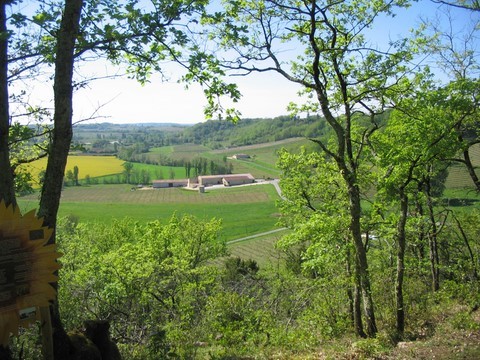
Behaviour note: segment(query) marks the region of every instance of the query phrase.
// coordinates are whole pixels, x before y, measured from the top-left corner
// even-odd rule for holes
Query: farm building
[[[227,175],[221,175],[199,176],[198,179],[198,184],[203,186],[216,185],[222,185],[226,186],[241,185],[245,184],[254,183],[255,181],[254,177],[250,174],[229,174]]]
[[[186,187],[189,183],[188,179],[183,179],[175,180],[169,179],[171,180],[154,180],[152,183],[152,187],[155,188],[160,188],[179,187]]]
[[[249,159],[251,158],[250,155],[246,154],[236,154],[231,157],[234,159]]]

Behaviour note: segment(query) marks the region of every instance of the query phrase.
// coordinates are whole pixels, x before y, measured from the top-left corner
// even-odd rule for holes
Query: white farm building
[[[218,175],[198,176],[198,184],[203,186],[218,185],[230,186],[248,184],[255,182],[255,178],[250,174],[227,174],[225,175]]]
[[[250,155],[246,154],[236,154],[231,157],[234,159],[249,159],[251,158]]]
[[[188,179],[182,179],[176,180],[170,179],[172,180],[154,180],[152,183],[152,187],[155,188],[160,188],[179,187],[186,187],[189,183]]]

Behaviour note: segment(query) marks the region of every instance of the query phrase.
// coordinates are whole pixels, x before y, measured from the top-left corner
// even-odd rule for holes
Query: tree
[[[63,175],[71,137],[71,110],[72,88],[73,56],[75,40],[78,34],[80,13],[83,5],[83,0],[66,0],[65,5],[65,10],[62,20],[62,24],[58,33],[58,40],[55,67],[56,76],[54,88],[55,106],[56,110],[54,119],[56,128],[52,145],[52,152],[45,175],[45,182],[49,186],[44,186],[38,214],[42,217],[47,225],[55,228],[55,223],[63,180]],[[6,7],[14,2],[2,2],[0,6],[1,35],[0,44],[0,87],[1,91],[0,106],[1,115],[0,134],[0,147],[2,151],[0,162],[0,192],[7,204],[16,204],[13,179],[14,175],[10,160],[10,149],[8,141],[10,122],[8,87],[8,50],[9,34],[7,30]],[[68,339],[61,325],[59,314],[54,312],[53,320],[54,336],[56,340],[57,358],[62,358],[69,350],[62,348],[62,344],[68,344]],[[50,241],[54,243],[54,234]]]
[[[205,21],[216,27],[218,43],[232,56],[221,61],[224,66],[238,75],[270,71],[278,73],[288,80],[302,86],[303,92],[311,101],[301,106],[291,105],[293,112],[321,112],[333,133],[332,142],[325,142],[321,139],[312,139],[335,164],[343,179],[349,198],[350,237],[355,250],[355,270],[358,288],[362,293],[367,334],[374,337],[377,331],[366,250],[362,238],[362,208],[361,201],[363,169],[362,165],[366,155],[367,139],[376,129],[375,115],[384,112],[384,92],[396,84],[406,71],[405,62],[413,57],[412,51],[407,51],[404,40],[387,44],[388,50],[383,50],[370,46],[364,35],[365,31],[372,28],[376,19],[381,15],[392,15],[395,7],[409,5],[403,1],[353,2],[343,1],[328,3],[314,1],[267,1],[230,1],[226,3],[224,12],[215,14]],[[284,55],[284,49],[290,47],[304,52],[293,59]],[[357,325],[357,335],[364,336],[363,330]],[[368,114],[368,122],[362,114]],[[356,318],[360,320],[361,316],[357,314]]]
[[[371,136],[370,143],[374,150],[379,179],[377,184],[378,198],[391,210],[392,203],[398,214],[396,221],[396,232],[395,236],[397,252],[397,263],[395,285],[396,307],[396,328],[399,338],[403,337],[405,325],[405,305],[403,297],[403,283],[406,269],[405,256],[407,245],[407,221],[412,221],[414,211],[409,211],[414,199],[418,210],[421,202],[425,202],[428,212],[426,219],[419,219],[420,223],[429,224],[427,234],[429,242],[432,283],[432,291],[439,290],[439,267],[437,238],[439,234],[438,221],[434,212],[433,200],[434,190],[434,180],[445,179],[444,171],[448,166],[443,159],[451,157],[458,151],[456,130],[459,119],[451,114],[448,110],[455,101],[451,99],[453,93],[435,85],[430,79],[430,75],[418,73],[415,79],[404,82],[404,86],[410,89],[410,93],[404,92],[399,98],[396,91],[391,97],[396,106],[386,121],[383,128]],[[419,236],[424,237],[423,228],[419,226]],[[437,185],[435,190],[441,194],[441,186]],[[416,216],[423,215],[423,210]],[[378,208],[384,208],[381,204]]]
[[[66,186],[73,185],[71,186],[75,185],[75,179],[74,172],[71,170],[67,170],[65,174],[65,184]]]
[[[414,172],[420,166],[422,155],[417,156],[413,153],[409,152],[405,157],[403,163],[398,158],[394,162],[386,156],[379,156],[381,162],[385,161],[386,167],[385,173],[380,172],[381,183],[378,188],[379,194],[384,196],[386,200],[396,199],[399,203],[399,213],[396,228],[396,232],[395,236],[397,247],[396,260],[397,260],[395,284],[394,287],[396,306],[396,329],[398,338],[402,339],[404,334],[405,324],[405,308],[403,292],[403,285],[405,274],[405,255],[407,243],[406,229],[408,216],[410,187],[412,187]],[[396,137],[391,134],[398,135],[393,124],[388,132],[381,133],[388,142],[384,147],[385,151],[395,154],[399,157],[403,155],[401,150],[391,151],[392,144],[401,144],[401,148],[405,150],[405,139],[400,135],[402,142],[399,142]],[[399,121],[400,126],[404,125]]]
[[[75,165],[73,169],[74,181],[75,186],[79,186],[79,170],[78,166]]]
[[[425,26],[432,34],[424,51],[434,57],[438,67],[448,76],[448,81],[439,92],[444,91],[443,107],[450,117],[456,119],[456,125],[458,154],[448,160],[464,164],[478,192],[480,192],[480,180],[471,159],[470,152],[473,146],[480,143],[480,138],[478,118],[479,100],[478,59],[478,51],[476,45],[476,41],[479,24],[478,18],[473,17],[465,22],[462,32],[455,29],[451,13],[447,11],[443,16],[444,21],[440,24],[434,21],[425,22]],[[468,5],[469,1],[459,1],[454,3]],[[472,6],[476,4],[478,10],[478,2],[470,2]]]
[[[83,0],[66,0],[60,28],[58,34],[55,61],[54,100],[54,124],[52,140],[45,175],[44,185],[42,189],[38,215],[44,218],[45,223],[55,229],[57,215],[59,206],[64,173],[72,136],[72,109],[73,87],[73,76],[75,45],[80,26],[80,18],[83,6]],[[54,352],[55,359],[66,358],[70,352],[70,343],[61,322],[58,304],[50,309],[52,317]],[[55,232],[49,242],[55,244]]]
[[[453,7],[459,8],[472,11],[480,11],[480,4],[478,0],[454,0],[450,1],[446,0],[432,0],[433,2],[446,5]]]
[[[131,180],[132,171],[134,166],[133,163],[129,162],[125,162],[122,166],[124,167],[125,180],[127,184],[130,184]]]
[[[332,282],[332,288],[348,283],[346,292],[349,300],[350,317],[357,333],[363,333],[362,320],[360,316],[361,293],[357,279],[353,279],[352,268],[353,263],[349,233],[348,198],[346,190],[342,183],[342,179],[336,170],[335,166],[319,153],[315,152],[307,152],[303,147],[299,154],[293,154],[285,150],[280,151],[279,156],[278,166],[282,171],[281,186],[284,199],[279,205],[282,216],[282,225],[292,229],[292,233],[282,238],[278,244],[288,255],[288,267],[295,272],[303,272],[317,279],[322,279],[325,283]]]
[[[14,189],[14,175],[11,169],[9,150],[9,126],[10,122],[9,103],[8,78],[8,46],[9,38],[7,30],[7,20],[6,9],[9,4],[7,1],[2,1],[0,5],[0,170],[0,193],[3,200],[7,205],[11,204],[15,205],[16,201]]]
[[[74,66],[87,58],[105,58],[117,64],[127,63],[131,75],[144,83],[152,71],[160,71],[165,60],[176,61],[187,70],[199,68],[189,65],[202,57],[199,48],[190,44],[188,23],[194,23],[193,15],[203,9],[207,2],[203,0],[170,2],[156,0],[152,8],[143,9],[136,0],[125,4],[114,1],[101,2],[76,0],[66,0],[61,2],[38,1],[32,15],[23,14],[14,7],[9,20],[6,15],[6,6],[16,6],[16,1],[4,1],[0,5],[0,194],[7,204],[16,204],[14,185],[14,168],[10,160],[12,146],[8,141],[10,125],[8,82],[18,79],[33,81],[28,75],[30,71],[36,71],[53,69],[54,106],[53,125],[51,132],[51,142],[45,152],[48,158],[38,213],[48,226],[55,228],[65,167],[72,136],[72,96],[74,87],[83,83],[74,84]],[[228,86],[216,77],[217,67],[212,63],[208,66],[211,72],[203,76],[189,75],[189,81],[201,81],[206,87],[210,108],[207,112],[211,114],[216,112],[214,93],[238,96],[234,86]],[[54,332],[55,358],[68,359],[69,343],[60,321],[57,306],[52,308]],[[11,31],[6,27],[9,23],[20,31]],[[55,243],[55,231],[49,242]],[[32,33],[30,29],[35,28],[39,32]],[[9,54],[9,44],[13,48]]]
[[[80,325],[85,312],[92,313],[102,319],[110,318],[114,336],[133,354],[138,351],[138,345],[151,344],[158,332],[166,332],[166,344],[177,345],[172,349],[186,348],[198,339],[193,336],[185,336],[196,324],[201,323],[206,300],[214,285],[218,270],[215,260],[226,253],[225,242],[219,239],[220,221],[215,219],[205,222],[191,216],[173,217],[164,226],[159,221],[141,225],[128,220],[116,221],[113,226],[100,224],[92,225],[80,224],[69,233],[64,232],[59,240],[64,256],[65,275],[61,280],[60,294],[65,319],[72,327]],[[157,353],[142,357],[143,358],[159,358]]]

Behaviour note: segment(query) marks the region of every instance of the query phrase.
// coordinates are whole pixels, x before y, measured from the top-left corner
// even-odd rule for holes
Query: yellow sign
[[[25,326],[39,319],[39,307],[49,306],[49,301],[55,298],[55,290],[49,283],[57,281],[57,276],[53,273],[61,267],[56,261],[60,256],[56,249],[56,245],[46,245],[52,234],[53,229],[43,226],[43,219],[36,218],[34,210],[22,216],[18,207],[6,206],[4,202],[0,202],[0,344],[7,347],[11,334],[17,335],[20,326]]]

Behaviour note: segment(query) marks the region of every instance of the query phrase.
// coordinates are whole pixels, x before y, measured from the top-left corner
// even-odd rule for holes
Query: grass
[[[275,166],[277,159],[277,152],[284,147],[294,151],[298,150],[302,146],[312,145],[308,140],[301,138],[295,138],[269,143],[244,146],[218,150],[212,150],[202,145],[192,144],[184,144],[151,149],[146,156],[152,160],[158,160],[160,156],[167,156],[175,160],[191,160],[197,157],[201,157],[218,162],[223,162],[224,157],[230,157],[235,154],[240,153],[244,153],[250,155],[252,159],[244,160],[226,160],[233,165],[233,173],[250,173],[257,178],[279,178],[280,172]],[[175,178],[185,178],[185,171],[183,167],[174,168],[168,167],[161,167],[164,178],[169,178],[171,169],[175,172]],[[152,166],[150,171],[152,179],[159,179],[159,167]],[[147,164],[145,168],[142,164],[135,163],[135,169],[149,169]]]
[[[203,156],[202,154],[210,151],[210,149],[202,145],[190,144],[183,144],[181,145],[168,146],[164,147],[151,149],[151,153],[155,154],[159,154],[170,157],[174,160],[191,160],[196,157]]]
[[[280,172],[275,166],[277,159],[277,153],[282,148],[286,148],[294,152],[298,151],[300,147],[308,145],[310,142],[303,138],[293,138],[264,144],[258,144],[211,151],[212,156],[216,155],[220,157],[227,156],[229,157],[235,154],[242,153],[250,155],[252,159],[244,160],[231,160],[233,167],[235,173],[250,173],[258,178],[277,178],[280,176]]]
[[[272,230],[277,222],[277,210],[275,206],[278,195],[272,185],[260,185],[207,191],[204,195],[194,191],[176,188],[131,191],[131,186],[125,185],[97,185],[97,186],[66,187],[63,192],[59,212],[60,216],[74,215],[82,222],[92,222],[99,221],[109,223],[114,219],[131,218],[142,223],[157,220],[166,223],[174,213],[181,214],[191,214],[201,219],[221,218],[223,222],[222,238],[228,241],[238,238]],[[22,213],[38,207],[38,196],[34,194],[19,199],[19,203]]]
[[[280,260],[280,253],[275,250],[275,244],[283,235],[287,233],[287,230],[268,235],[261,236],[247,240],[230,244],[228,248],[231,256],[239,257],[245,260],[250,259],[254,260],[262,267],[269,265],[273,265]]]

